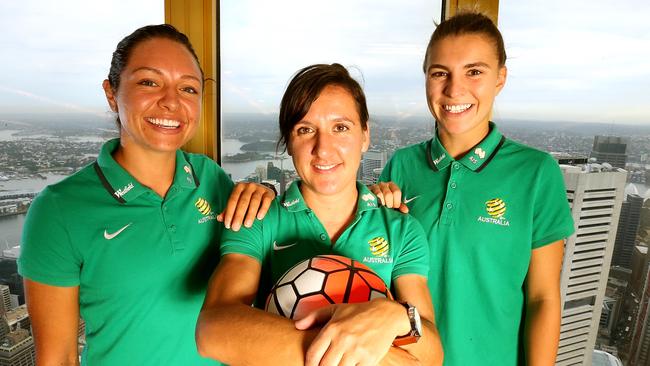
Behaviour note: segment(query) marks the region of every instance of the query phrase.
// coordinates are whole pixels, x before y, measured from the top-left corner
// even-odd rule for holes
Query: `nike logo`
[[[104,233],[104,238],[108,240],[110,240],[114,238],[131,225],[133,223],[130,223],[128,224],[117,231],[109,234],[105,229]]]
[[[286,249],[293,246],[297,244],[297,242],[291,243],[292,244],[282,245],[278,245],[276,241],[274,241],[273,244],[273,249],[277,251],[277,250],[281,250]]]
[[[407,204],[412,201],[420,197],[419,195],[412,197],[408,199],[406,199],[404,200],[404,204]]]

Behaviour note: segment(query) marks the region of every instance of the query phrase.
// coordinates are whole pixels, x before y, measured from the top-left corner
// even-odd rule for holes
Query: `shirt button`
[[[170,225],[169,228],[170,232],[174,233],[175,231],[176,233],[176,226],[174,225]]]
[[[458,185],[454,182],[451,183],[451,188],[455,189],[457,186]]]
[[[321,233],[320,235],[320,239],[323,241],[325,241],[327,239],[327,235],[325,233]]]
[[[452,165],[455,170],[459,170],[460,168],[460,164],[456,162],[452,164]]]
[[[451,210],[453,208],[453,204],[451,203],[447,203],[446,206],[447,209]]]

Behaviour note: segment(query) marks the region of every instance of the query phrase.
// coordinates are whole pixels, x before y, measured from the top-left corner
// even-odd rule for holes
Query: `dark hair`
[[[120,83],[120,76],[127,64],[134,48],[141,43],[156,38],[163,38],[175,41],[185,46],[194,58],[198,66],[201,73],[201,77],[203,80],[203,71],[197,56],[187,36],[178,30],[174,26],[167,24],[161,24],[159,25],[150,25],[139,28],[121,40],[113,53],[108,78],[111,87],[115,92],[118,88]]]
[[[474,12],[461,12],[442,22],[437,26],[431,37],[427,47],[422,70],[426,73],[427,62],[433,45],[438,41],[450,36],[457,36],[469,34],[481,34],[487,36],[494,44],[499,66],[504,66],[506,61],[506,55],[503,38],[500,32],[491,19],[482,13]]]
[[[277,146],[283,145],[286,149],[293,128],[307,113],[312,104],[327,86],[338,86],[347,90],[355,100],[362,128],[366,131],[369,117],[365,95],[362,88],[356,80],[352,78],[346,68],[336,62],[332,64],[316,64],[308,66],[298,71],[290,81],[284,94],[281,103],[279,117],[280,138]]]

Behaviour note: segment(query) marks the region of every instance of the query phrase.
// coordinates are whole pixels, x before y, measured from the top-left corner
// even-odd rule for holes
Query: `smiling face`
[[[136,149],[141,151],[170,153],[174,152],[189,140],[194,134],[200,118],[202,90],[201,71],[189,50],[183,44],[164,38],[154,38],[142,42],[133,48],[126,66],[120,75],[120,84],[115,92],[106,79],[103,84],[107,99],[112,110],[118,113],[121,124],[120,132],[121,144],[125,149]]]
[[[359,166],[362,153],[367,150],[369,143],[369,129],[363,129],[355,100],[347,90],[341,87],[331,85],[324,88],[317,98],[311,105],[307,113],[292,129],[287,146],[295,167],[302,181],[301,192],[307,201],[311,197],[321,195],[356,195],[356,174]]]
[[[464,34],[455,36],[448,36],[437,41],[430,49],[425,67],[426,75],[426,91],[429,109],[436,119],[439,135],[442,140],[461,140],[473,145],[479,142],[489,132],[489,121],[495,97],[504,86],[506,78],[506,67],[499,64],[494,44],[483,34]]]

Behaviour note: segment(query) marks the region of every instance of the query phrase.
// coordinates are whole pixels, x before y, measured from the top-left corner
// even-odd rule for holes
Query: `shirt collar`
[[[102,183],[106,189],[115,199],[121,203],[130,202],[138,197],[150,189],[142,185],[121,166],[113,158],[112,153],[116,150],[120,143],[120,139],[116,138],[108,141],[102,146],[95,165],[95,169]],[[172,186],[176,185],[182,188],[188,188],[192,189],[198,187],[199,183],[193,171],[192,165],[188,162],[184,153],[180,149],[176,153],[176,164],[174,180]]]
[[[296,180],[291,183],[289,187],[281,197],[280,199],[281,205],[291,212],[295,212],[309,209],[304,201],[304,200],[299,188],[299,184],[300,180]]]
[[[484,168],[492,159],[504,142],[505,138],[498,130],[496,126],[493,122],[489,122],[489,133],[484,139],[477,144],[464,156],[457,161],[472,171],[478,172]],[[449,154],[441,143],[436,132],[435,136],[429,141],[428,157],[431,166],[438,170],[442,170],[455,161]]]
[[[281,197],[280,200],[281,205],[291,212],[296,212],[309,209],[305,202],[299,188],[300,180],[297,180],[293,182]],[[376,208],[378,207],[377,198],[366,186],[358,182],[356,184],[358,192],[357,207],[357,213]]]

